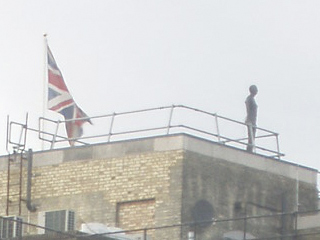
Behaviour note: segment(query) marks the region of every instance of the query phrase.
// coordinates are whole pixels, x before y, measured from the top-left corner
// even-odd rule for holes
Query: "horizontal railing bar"
[[[162,107],[145,109],[133,111],[119,112],[120,113],[115,112],[111,114],[100,115],[91,117],[77,118],[73,119],[61,120],[53,120],[43,117],[38,118],[41,119],[49,121],[55,123],[59,122],[62,123],[73,121],[87,120],[92,119],[101,118],[105,118],[115,116],[125,115],[129,114],[145,112],[159,110],[168,109],[173,107],[171,106],[165,106],[167,107]]]
[[[61,123],[73,121],[87,120],[90,119],[100,118],[116,116],[131,114],[138,113],[160,110],[174,108],[183,108],[194,111],[199,112],[212,116],[220,118],[229,121],[246,126],[248,124],[246,124],[242,122],[225,117],[219,115],[215,113],[212,113],[194,108],[182,105],[173,105],[171,106],[167,106],[155,108],[151,108],[139,110],[122,112],[103,115],[91,117],[78,118],[74,119],[62,120],[55,121],[47,118],[41,117],[40,118],[40,119],[44,119],[51,122],[56,123],[60,122]],[[263,128],[257,127],[256,128],[256,129],[277,135],[279,134]]]
[[[162,127],[148,128],[145,129],[119,132],[114,132],[110,134],[103,134],[92,136],[87,136],[76,139],[74,139],[74,141],[87,145],[89,145],[90,144],[79,140],[88,139],[99,138],[111,136],[118,136],[131,134],[138,133],[143,133],[143,132],[147,133],[153,131],[162,130],[166,130],[166,126]],[[198,129],[181,124],[179,125],[171,125],[170,127],[171,129],[178,128],[182,128],[187,129],[214,137],[218,138],[219,137],[226,140],[222,143],[231,142],[246,146],[248,144],[224,136],[212,133]],[[255,146],[255,148],[268,152],[278,154],[276,155],[284,156],[284,154],[268,149],[259,146]],[[55,141],[56,143],[63,142],[67,140],[73,140],[59,135],[55,136],[61,139],[59,139]],[[52,136],[55,134],[47,133],[42,131],[40,132],[48,135]],[[40,139],[50,142],[50,140],[43,138]]]
[[[275,136],[272,134],[267,134],[269,135],[264,135],[256,136],[255,139],[261,138],[265,138]],[[240,138],[232,140],[233,141],[239,141],[248,140],[247,136],[246,138]],[[229,142],[231,141],[222,141],[225,143]]]
[[[198,130],[194,128],[182,125],[178,125],[179,127],[183,127],[191,130],[197,131],[203,133],[205,133],[212,136],[217,136],[217,135],[210,133],[204,131]],[[259,146],[255,146],[255,148],[257,148],[261,150],[269,152],[278,154],[282,155],[282,154],[272,150],[264,148]],[[248,145],[245,143],[233,140],[229,138],[225,137],[221,135],[218,137],[229,140],[229,142],[233,142],[238,143],[242,145]]]
[[[129,115],[143,113],[147,113],[152,111],[171,110],[178,109],[187,110],[186,115],[189,117],[199,116],[199,122],[205,117],[198,114],[199,115],[192,115],[192,112],[203,114],[214,118],[213,121],[218,126],[218,119],[248,127],[246,123],[242,122],[218,115],[217,113],[212,113],[183,105],[173,105],[169,106],[159,107],[154,108],[142,109],[133,111],[115,112],[114,113],[90,117],[62,120],[54,120],[43,117],[39,117],[39,129],[30,128],[24,124],[11,121],[10,126],[17,125],[22,127],[26,130],[39,133],[38,138],[44,141],[54,143],[59,143],[69,141],[73,141],[81,144],[88,145],[93,143],[95,139],[109,137],[108,141],[109,143],[111,137],[117,137],[116,140],[134,137],[129,135],[141,133],[140,137],[164,135],[172,135],[171,131],[192,134],[199,137],[202,137],[211,141],[216,141],[220,144],[228,144],[230,146],[239,147],[239,145],[244,146],[249,146],[245,141],[249,137],[238,138],[234,139],[221,135],[219,129],[217,133],[205,130],[202,128],[207,128],[205,124],[203,127],[195,127],[183,124],[185,120],[178,117],[179,124],[181,121],[182,124],[171,125],[169,120],[169,125],[157,127],[144,128],[140,126],[135,126],[133,130],[124,130],[116,132],[113,131],[113,121],[117,121],[117,116],[128,116],[129,121],[130,119]],[[79,138],[72,138],[64,137],[56,133],[51,133],[47,131],[41,130],[44,122],[50,122],[57,125],[64,123],[75,121],[85,121],[95,119],[99,119],[102,118],[109,118],[107,123],[111,126],[109,132],[91,136],[83,136]],[[279,134],[259,127],[255,127],[259,131],[260,135],[255,137],[257,139],[276,137],[276,140]],[[278,146],[277,151],[256,145],[255,147],[257,150],[267,152],[277,156],[285,156],[279,150]],[[15,143],[9,139],[10,143],[19,147],[25,144]],[[94,140],[89,143],[82,140],[90,140],[88,139]],[[172,112],[169,118],[171,119]],[[111,124],[109,122],[111,118]]]

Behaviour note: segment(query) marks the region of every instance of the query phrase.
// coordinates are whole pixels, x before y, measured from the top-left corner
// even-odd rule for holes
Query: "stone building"
[[[188,235],[195,233],[201,239],[222,239],[230,232],[243,231],[246,224],[246,233],[257,237],[280,236],[288,233],[293,234],[295,229],[294,213],[297,206],[297,197],[299,197],[299,211],[312,211],[317,209],[316,170],[296,165],[283,161],[251,153],[184,134],[178,134],[164,137],[156,137],[48,151],[37,152],[33,154],[31,200],[35,210],[30,212],[23,203],[20,215],[16,206],[9,206],[9,215],[17,215],[29,223],[55,228],[54,224],[49,223],[50,213],[56,214],[56,218],[60,218],[59,211],[64,211],[63,219],[71,220],[65,216],[71,212],[74,223],[72,230],[80,230],[82,224],[97,222],[127,230],[148,229],[147,234],[152,239],[188,239]],[[6,187],[3,183],[0,193],[1,206],[0,211],[2,216],[6,216]],[[6,158],[2,158],[0,181],[5,184],[7,176]],[[23,227],[24,235],[41,233],[45,230],[35,227]],[[27,175],[24,169],[23,178]],[[265,216],[255,218],[252,216]]]
[[[161,136],[156,136],[74,147],[18,154],[3,156],[0,160],[0,229],[0,236],[12,238],[22,233],[24,239],[41,239],[41,235],[51,233],[60,234],[77,231],[69,239],[94,239],[80,234],[85,226],[103,225],[107,227],[94,236],[103,239],[171,239],[184,240],[199,239],[203,240],[266,239],[320,239],[320,234],[313,234],[313,238],[306,238],[306,233],[314,233],[320,226],[310,226],[310,217],[316,217],[318,207],[317,170],[295,164],[276,158],[250,152],[218,142],[211,141],[185,132]],[[15,178],[20,178],[22,184],[15,188],[13,183]]]

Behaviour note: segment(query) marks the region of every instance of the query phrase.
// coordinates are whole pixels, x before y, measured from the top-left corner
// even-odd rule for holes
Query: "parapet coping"
[[[245,166],[258,170],[264,171],[305,182],[311,184],[317,185],[317,170],[282,160],[272,158],[257,154],[247,152],[244,150],[228,146],[183,133],[177,134],[127,140],[115,142],[94,144],[85,146],[73,147],[34,152],[33,158],[34,162],[32,166],[37,167],[55,165],[65,162],[80,160],[93,160],[114,158],[119,157],[123,157],[129,154],[138,154],[150,152],[160,152],[180,150],[190,151],[210,157]],[[7,167],[7,155],[0,157],[0,171],[6,171]]]

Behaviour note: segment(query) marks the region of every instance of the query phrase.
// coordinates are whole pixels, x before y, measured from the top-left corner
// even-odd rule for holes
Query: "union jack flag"
[[[59,113],[63,115],[66,121],[66,129],[70,145],[74,145],[74,140],[82,136],[83,132],[82,125],[86,122],[92,123],[89,118],[77,105],[68,90],[61,73],[50,50],[49,46],[47,46],[47,50],[48,82],[48,109]]]

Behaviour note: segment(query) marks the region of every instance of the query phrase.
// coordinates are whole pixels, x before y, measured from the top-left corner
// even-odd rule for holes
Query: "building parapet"
[[[33,166],[37,167],[55,165],[70,161],[106,159],[121,157],[130,154],[170,151],[180,150],[193,152],[218,159],[245,166],[254,169],[268,172],[293,179],[316,185],[317,183],[317,170],[288,162],[257,154],[253,154],[240,149],[193,136],[186,134],[176,134],[168,136],[162,136],[120,141],[108,143],[92,144],[92,145],[50,150],[35,152],[33,157],[34,161]],[[2,156],[3,160],[0,161],[0,170],[5,171],[7,167],[5,163],[6,156]]]

